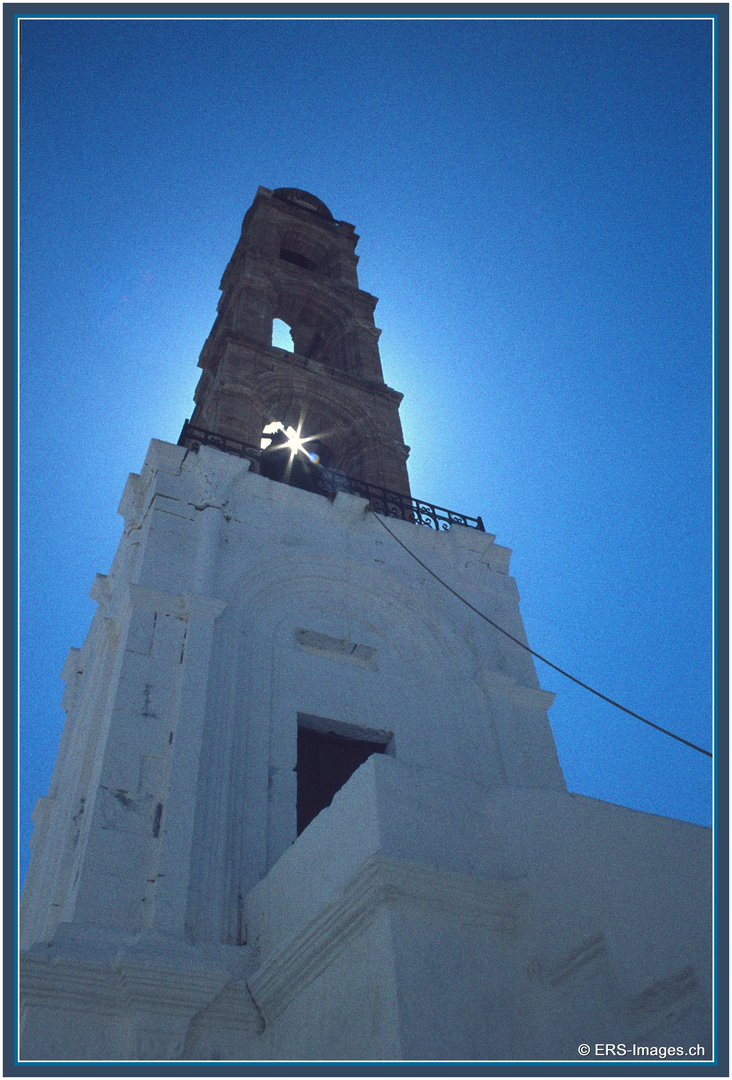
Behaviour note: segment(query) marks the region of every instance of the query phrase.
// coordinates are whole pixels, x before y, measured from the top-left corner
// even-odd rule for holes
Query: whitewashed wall
[[[36,809],[33,857],[23,899],[25,1055],[30,1058],[525,1058],[569,1055],[574,1041],[657,1029],[706,1040],[709,1026],[708,831],[567,794],[546,715],[553,696],[540,689],[531,657],[460,603],[404,552],[359,498],[340,493],[334,501],[250,474],[248,462],[205,447],[197,453],[154,441],[140,476],[130,477],[120,508],[126,528],[114,566],[93,582],[98,611],[84,647],[71,650],[64,671],[68,717],[49,794]],[[441,533],[389,518],[388,525],[428,566],[511,634],[525,641],[507,552],[489,535],[458,526]],[[315,717],[342,732],[381,734],[389,751],[366,762],[296,842],[297,716]],[[672,1002],[663,1017],[656,1002]]]

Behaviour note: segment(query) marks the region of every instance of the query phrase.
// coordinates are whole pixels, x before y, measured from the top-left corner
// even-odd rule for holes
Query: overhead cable
[[[648,720],[588,685],[539,654],[523,642],[505,630],[479,610],[449,585],[432,570],[391,531],[379,515],[374,512],[374,517],[397,543],[430,575],[477,615],[501,633],[530,654],[557,672],[601,699],[658,731],[708,757],[714,758],[711,752]]]

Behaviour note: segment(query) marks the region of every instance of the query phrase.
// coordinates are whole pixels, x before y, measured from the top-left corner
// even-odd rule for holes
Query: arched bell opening
[[[306,490],[322,494],[329,494],[332,487],[325,475],[332,457],[331,449],[322,438],[307,435],[301,428],[297,429],[290,425],[286,426],[279,420],[265,425],[262,432],[259,471],[261,475],[273,480]]]
[[[320,238],[312,234],[305,226],[295,229],[286,229],[281,235],[279,241],[279,257],[280,261],[303,270],[327,277],[331,277],[332,261],[331,254]]]
[[[373,424],[372,415],[357,408],[340,407],[325,393],[313,393],[314,387],[294,391],[290,381],[275,377],[259,387],[257,414],[261,418],[256,441],[262,440],[263,449],[269,450],[264,456],[263,474],[287,483],[286,469],[290,454],[282,448],[288,444],[287,430],[296,433],[303,445],[303,452],[297,454],[307,473],[310,466],[332,473],[340,473],[357,480],[369,480],[374,474],[374,448],[368,434]],[[338,487],[338,477],[321,477],[325,491]],[[312,456],[306,459],[304,452]],[[302,471],[296,467],[296,475]]]
[[[279,254],[280,259],[299,267],[313,271],[317,271],[317,264],[312,260],[297,251],[281,246]]]
[[[285,321],[279,318],[273,318],[271,345],[280,348],[291,353],[295,351],[291,328]]]
[[[310,290],[290,288],[284,283],[273,307],[274,321],[286,323],[289,328],[292,341],[292,352],[309,360],[316,360],[337,370],[348,372],[352,367],[349,345],[350,320],[348,314],[340,311],[332,305],[326,305]]]

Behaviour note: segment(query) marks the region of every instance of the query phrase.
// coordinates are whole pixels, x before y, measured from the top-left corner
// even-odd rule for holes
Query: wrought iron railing
[[[367,499],[375,512],[442,531],[454,525],[459,525],[485,531],[481,517],[471,517],[346,475],[317,465],[307,476],[306,489],[333,499],[340,490]],[[177,444],[194,451],[204,444],[250,461],[250,470],[259,473],[262,455],[261,449],[245,442],[199,428],[186,421]]]

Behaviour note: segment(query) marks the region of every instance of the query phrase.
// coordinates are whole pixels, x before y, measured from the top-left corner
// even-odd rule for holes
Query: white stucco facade
[[[33,854],[22,905],[22,1059],[576,1060],[579,1042],[660,1040],[711,1045],[711,858],[709,830],[567,794],[547,718],[552,696],[540,688],[530,655],[478,618],[412,560],[379,525],[365,500],[341,492],[334,501],[255,474],[247,460],[203,446],[196,452],[154,440],[140,476],[130,476],[120,507],[126,527],[112,570],[93,581],[98,610],[84,647],[71,650],[65,667],[67,720],[49,795],[36,806]],[[422,561],[508,632],[525,641],[508,553],[490,534],[457,526],[443,533],[391,518],[388,525]],[[298,838],[296,826],[297,726],[383,743],[387,751],[369,758]]]

